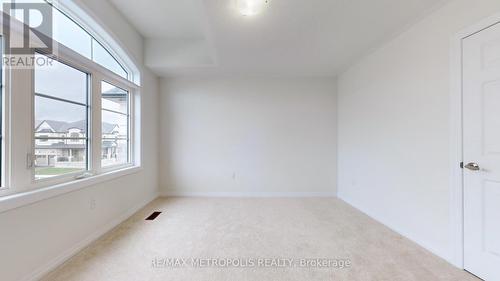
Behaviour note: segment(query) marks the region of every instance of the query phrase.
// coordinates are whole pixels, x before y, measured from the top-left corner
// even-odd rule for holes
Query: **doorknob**
[[[473,171],[478,171],[480,170],[480,166],[476,163],[468,163],[468,164],[464,166],[466,168]]]

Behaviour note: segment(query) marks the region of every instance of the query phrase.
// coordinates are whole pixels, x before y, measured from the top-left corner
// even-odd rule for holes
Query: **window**
[[[125,90],[114,86],[106,82],[102,82],[101,85],[102,130],[102,160],[101,158],[102,167],[107,167],[115,165],[120,165],[129,163],[129,121],[130,117],[129,112],[129,93]]]
[[[58,10],[53,8],[53,23],[54,21],[53,36],[54,40],[59,42],[82,55],[90,59],[92,58],[92,37],[82,28],[68,17]]]
[[[123,66],[105,47],[79,25],[68,16],[57,9],[53,7],[54,15],[54,39],[73,50],[126,79],[130,78],[128,73]]]
[[[35,67],[35,98],[34,105],[35,127],[34,133],[35,179],[42,179],[88,170],[88,140],[87,136],[88,126],[88,74],[62,63],[54,61],[52,66]],[[76,129],[82,134],[71,132]],[[37,53],[36,57],[43,56]]]
[[[93,38],[92,51],[93,57],[92,59],[99,64],[103,66],[117,74],[127,79],[128,75],[128,74],[123,67],[101,44],[94,39]]]
[[[125,68],[111,53],[107,48],[88,32],[79,24],[56,7],[52,7],[53,13],[53,36],[54,40],[60,43],[87,58],[92,60],[102,66],[126,79],[130,79],[128,71]],[[47,5],[51,5],[47,0]],[[21,15],[19,18],[22,19]]]
[[[1,87],[0,104],[5,97],[6,107],[0,107],[0,140],[7,149],[0,152],[0,156],[8,156],[0,162],[2,186],[0,196],[8,195],[71,182],[88,177],[116,172],[121,175],[131,172],[128,168],[140,166],[140,138],[136,138],[140,128],[133,125],[140,123],[134,113],[140,97],[139,88],[133,81],[139,74],[129,58],[118,57],[113,54],[125,54],[122,50],[112,50],[113,42],[105,42],[73,18],[85,18],[92,20],[89,16],[69,18],[61,7],[71,7],[70,2],[53,9],[55,26],[53,39],[59,43],[59,48],[55,48],[53,53],[48,53],[47,49],[33,49],[21,55],[31,60],[33,66],[9,69]],[[18,25],[14,31],[17,36],[24,36],[20,30],[24,30],[14,18],[14,23]],[[4,115],[8,120],[2,121],[2,109],[9,111]],[[92,27],[100,30],[96,23],[92,22]],[[7,54],[5,58],[10,59],[15,54]],[[39,60],[52,63],[38,64]],[[8,162],[8,173],[3,172]],[[84,12],[76,7],[77,12]],[[32,59],[30,52],[35,52]]]

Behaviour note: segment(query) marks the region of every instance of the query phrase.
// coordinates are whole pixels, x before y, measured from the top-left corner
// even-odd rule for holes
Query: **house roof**
[[[125,95],[128,93],[124,90],[120,88],[114,87],[102,93],[103,96],[114,96],[126,98],[127,96]]]
[[[57,143],[53,143],[49,145],[47,145],[39,144],[35,146],[35,149],[83,149],[87,148],[85,144],[79,144]],[[102,146],[102,148],[108,148],[117,147],[117,141],[113,141],[109,140],[111,141],[103,141]]]
[[[74,122],[67,122],[51,120],[36,120],[36,132],[39,128],[45,122],[54,132],[63,133],[67,132],[71,129],[78,129],[82,131],[86,131],[86,121],[82,120]],[[107,134],[111,134],[115,129],[119,125],[103,122],[102,127],[103,133]]]
[[[46,145],[37,145],[36,144],[35,149],[85,149],[87,145],[83,144],[75,144],[57,143],[52,143],[54,144]]]
[[[117,124],[113,124],[104,122],[102,125],[102,133],[109,134],[111,134],[115,129],[118,125]]]

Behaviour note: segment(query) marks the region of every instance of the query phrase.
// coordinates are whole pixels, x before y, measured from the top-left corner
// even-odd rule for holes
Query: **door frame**
[[[463,156],[463,106],[462,102],[463,98],[463,56],[463,40],[475,34],[495,25],[500,23],[500,13],[485,19],[461,31],[451,38],[450,75],[450,90],[450,171],[450,207],[451,223],[450,236],[452,243],[452,252],[449,261],[454,265],[464,270],[464,195],[463,170],[459,165],[464,161]]]

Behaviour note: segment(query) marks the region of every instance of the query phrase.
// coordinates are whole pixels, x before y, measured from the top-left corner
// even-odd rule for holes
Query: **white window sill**
[[[85,188],[94,185],[105,182],[127,175],[134,174],[140,172],[143,168],[136,166],[126,168],[109,172],[91,177],[72,181],[67,183],[59,184],[26,192],[0,197],[0,213],[35,203],[41,201]]]

